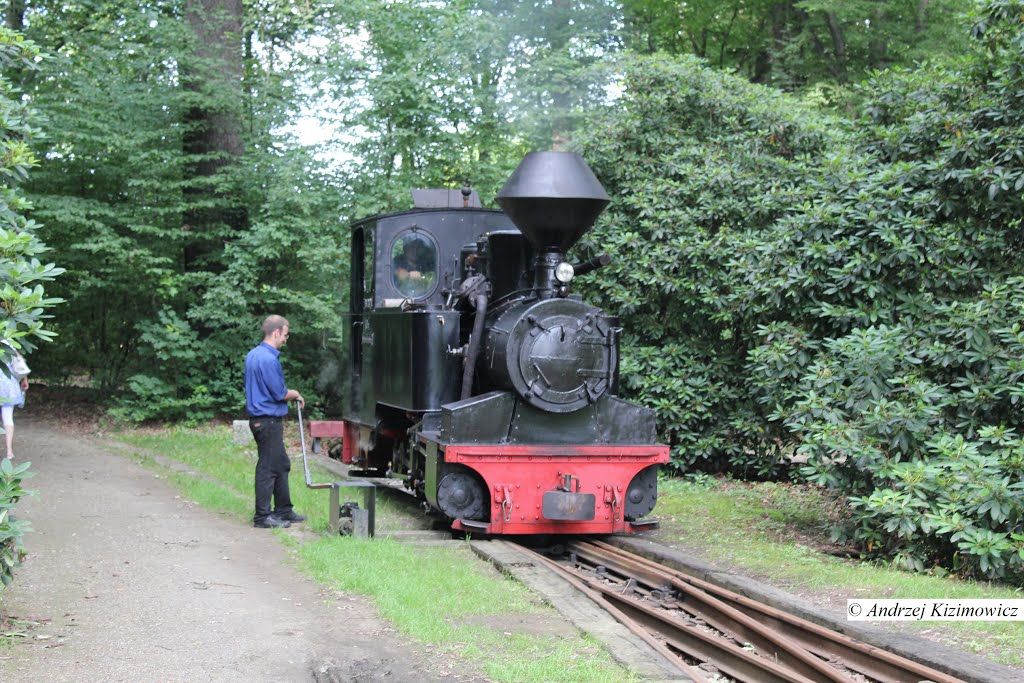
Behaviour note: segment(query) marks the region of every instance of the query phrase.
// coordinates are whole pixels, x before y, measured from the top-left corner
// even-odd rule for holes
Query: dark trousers
[[[279,418],[251,418],[249,422],[250,429],[256,441],[258,452],[258,460],[255,471],[255,507],[254,522],[262,522],[271,512],[271,497],[274,503],[273,513],[285,514],[293,510],[293,506],[290,498],[288,477],[290,469],[290,461],[286,453],[283,440],[283,421]]]

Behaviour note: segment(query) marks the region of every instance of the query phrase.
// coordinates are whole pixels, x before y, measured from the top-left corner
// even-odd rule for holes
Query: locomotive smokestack
[[[497,202],[538,252],[557,251],[564,254],[588,231],[610,200],[600,183],[580,155],[569,152],[531,152],[525,156],[497,195]]]
[[[600,183],[581,157],[574,152],[530,152],[523,159],[497,195],[497,202],[535,248],[534,275],[534,288],[539,298],[568,295],[568,283],[572,276],[571,266],[564,262],[565,254],[591,227],[610,200]]]

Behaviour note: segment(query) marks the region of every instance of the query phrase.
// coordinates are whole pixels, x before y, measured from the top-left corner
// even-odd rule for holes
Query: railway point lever
[[[363,488],[364,510],[351,509],[350,513],[353,521],[353,535],[371,538],[375,536],[375,518],[376,486],[373,482],[357,480],[345,480],[316,483],[312,482],[308,461],[304,427],[301,407],[297,405],[297,409],[305,482],[308,489],[329,489],[329,529],[336,535],[341,529],[340,488]]]

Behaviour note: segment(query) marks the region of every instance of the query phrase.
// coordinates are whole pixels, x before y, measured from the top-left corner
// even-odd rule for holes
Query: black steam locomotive
[[[668,461],[668,447],[656,444],[653,410],[618,399],[619,321],[571,293],[571,280],[607,262],[603,257],[575,266],[565,261],[565,253],[592,225],[610,199],[580,156],[567,152],[528,153],[496,197],[503,211],[483,209],[471,190],[414,191],[415,210],[366,219],[353,225],[351,248],[351,310],[346,319],[342,460],[363,476],[398,476],[435,511],[452,520],[452,529],[498,534],[597,533],[631,532],[650,524],[641,521],[656,505],[658,464]]]

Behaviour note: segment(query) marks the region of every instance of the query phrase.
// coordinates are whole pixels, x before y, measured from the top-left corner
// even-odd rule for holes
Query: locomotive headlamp
[[[554,274],[556,279],[563,284],[567,284],[574,278],[574,269],[572,265],[563,261],[558,264],[555,268]]]

